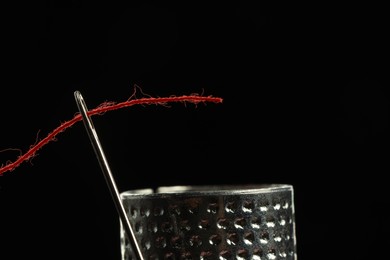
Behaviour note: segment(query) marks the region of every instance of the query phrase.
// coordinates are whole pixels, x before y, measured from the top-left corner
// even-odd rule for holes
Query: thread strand
[[[160,97],[156,98],[152,97],[133,99],[118,103],[110,102],[105,102],[93,109],[88,112],[88,116],[101,115],[106,112],[119,109],[136,105],[152,105],[150,104],[164,105],[167,103],[176,102],[180,102],[184,103],[187,102],[196,104],[201,103],[209,102],[216,103],[222,103],[222,98],[209,96],[201,96],[195,94],[189,95],[166,97]],[[51,141],[55,140],[56,136],[72,126],[76,123],[82,120],[80,113],[76,113],[73,118],[63,123],[52,131],[44,138],[31,147],[26,153],[20,155],[15,161],[6,163],[5,166],[0,167],[0,177],[6,172],[12,171],[22,163],[34,157],[39,149],[46,145]]]

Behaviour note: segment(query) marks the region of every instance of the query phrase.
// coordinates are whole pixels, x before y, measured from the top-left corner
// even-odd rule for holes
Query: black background
[[[106,113],[93,119],[119,190],[170,185],[270,183],[288,183],[294,185],[298,252],[299,259],[383,259],[388,255],[389,231],[388,216],[389,198],[387,185],[389,146],[388,16],[373,12],[366,12],[365,8],[307,13],[265,13],[260,7],[247,3],[218,6],[135,4],[122,7],[101,5],[99,9],[83,8],[82,2],[68,2],[68,8],[51,6],[43,11],[15,11],[2,22],[2,54],[0,148],[1,165],[15,160],[20,152],[8,148],[19,149],[23,152],[78,111],[73,95],[76,89],[82,93],[90,109],[105,101],[125,101],[131,96],[137,84],[147,95],[162,97],[195,93],[223,98],[223,104],[206,103],[197,105],[173,103],[168,106],[136,106]],[[120,259],[118,216],[83,125],[79,123],[57,136],[57,140],[43,147],[34,158],[0,177],[0,259]]]

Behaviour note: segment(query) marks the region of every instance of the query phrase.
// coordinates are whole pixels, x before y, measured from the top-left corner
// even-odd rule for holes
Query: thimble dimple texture
[[[136,196],[122,200],[124,205],[145,259],[256,259],[260,260],[267,259],[296,259],[295,252],[294,213],[292,197],[292,190],[284,190],[267,193],[249,194],[231,194],[215,195],[185,194],[165,195],[151,199],[140,198]],[[122,260],[135,260],[128,242],[121,227]]]

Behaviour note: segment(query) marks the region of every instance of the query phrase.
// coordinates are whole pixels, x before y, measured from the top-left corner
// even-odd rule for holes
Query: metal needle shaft
[[[140,249],[137,242],[130,222],[128,218],[125,210],[112,174],[104,153],[94,126],[92,121],[88,114],[88,110],[85,102],[80,92],[75,90],[74,94],[78,108],[82,116],[84,124],[98,160],[101,168],[104,174],[105,179],[110,191],[121,220],[125,231],[132,248],[135,255],[138,260],[144,260]]]

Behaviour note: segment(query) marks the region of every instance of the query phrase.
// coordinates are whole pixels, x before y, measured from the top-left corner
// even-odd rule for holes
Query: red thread
[[[153,104],[160,105],[165,105],[172,102],[188,102],[196,104],[203,102],[222,103],[222,98],[209,96],[200,96],[196,94],[186,95],[181,96],[161,97],[155,98],[151,97],[135,99],[129,100],[133,98],[135,93],[128,100],[120,103],[110,102],[105,102],[100,105],[94,109],[88,111],[89,116],[97,115],[101,115],[106,112],[135,105],[149,105]],[[73,125],[77,122],[82,120],[80,113],[76,113],[74,117],[70,120],[63,123],[55,129],[44,138],[35,144],[31,146],[29,150],[24,154],[20,155],[14,162],[9,162],[4,166],[0,168],[0,177],[4,173],[8,171],[13,171],[17,167],[23,162],[28,160],[35,156],[36,152],[49,142],[54,140],[57,135]]]

